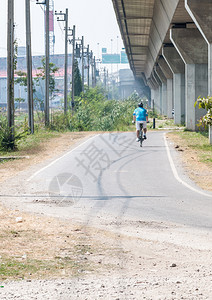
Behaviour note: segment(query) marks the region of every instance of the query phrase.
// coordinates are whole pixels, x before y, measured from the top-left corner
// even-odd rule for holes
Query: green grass
[[[28,135],[17,142],[18,149],[14,151],[0,151],[0,156],[8,156],[13,155],[13,156],[17,155],[17,156],[34,148],[37,148],[43,142],[50,139],[51,138],[60,136],[60,134],[59,132],[51,131],[47,129],[43,128],[40,128],[38,131],[37,129],[33,135],[32,134]]]
[[[172,119],[168,119],[164,117],[162,118],[163,117],[158,118],[158,116],[155,120],[155,129],[153,130],[164,129],[175,129],[179,130],[179,126],[174,124],[174,120]],[[150,123],[148,125],[149,129],[154,129],[152,128],[153,126],[153,119],[151,118],[149,119]]]
[[[85,262],[77,262],[71,258],[66,256],[67,257],[57,257],[53,260],[45,260],[31,259],[11,258],[0,258],[0,280],[13,279],[19,279],[30,278],[28,277],[33,276],[44,278],[50,275],[57,275],[60,271],[65,269],[73,275],[77,275],[80,268],[86,270],[90,269],[90,265]]]
[[[18,143],[18,149],[21,151],[26,151],[37,145],[38,145],[42,142],[51,138],[60,136],[60,132],[50,131],[47,129],[43,128],[38,131],[37,131],[33,134],[28,135],[25,139],[20,140]]]
[[[203,162],[212,166],[212,145],[209,144],[208,133],[206,132],[195,132],[186,131],[182,132],[176,132],[173,134],[179,135],[183,140],[187,147],[188,147],[196,151],[201,162]]]
[[[83,255],[88,252],[90,253],[92,252],[93,254],[93,252],[92,248],[88,245],[77,245],[76,244],[75,249],[76,252],[81,254],[82,255]]]
[[[44,265],[40,264],[42,263],[38,261],[30,262],[26,262],[28,263],[23,262],[13,259],[8,259],[4,258],[6,259],[1,259],[0,268],[0,279],[2,280],[10,278],[24,278],[27,273],[37,273],[38,271],[41,267],[44,268]]]

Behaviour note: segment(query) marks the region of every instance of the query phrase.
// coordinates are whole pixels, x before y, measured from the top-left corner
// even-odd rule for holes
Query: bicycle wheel
[[[140,143],[140,147],[142,147],[143,139],[143,125],[141,122],[140,127],[139,137]]]

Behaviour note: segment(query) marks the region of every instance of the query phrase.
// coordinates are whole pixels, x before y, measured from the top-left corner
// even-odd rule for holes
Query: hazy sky
[[[123,46],[112,3],[112,0],[54,0],[55,10],[64,12],[67,7],[69,10],[69,27],[76,25],[76,36],[81,38],[82,34],[85,38],[85,45],[89,44],[91,50],[93,50],[96,57],[100,56],[102,47],[108,48],[108,53],[111,53],[111,48],[113,53],[117,52],[117,47],[119,52]],[[32,50],[34,55],[40,55],[44,54],[44,15],[42,10],[42,6],[36,4],[36,0],[31,0],[31,16],[32,38]],[[17,39],[19,46],[25,46],[25,0],[14,0],[15,8],[15,36]],[[0,56],[6,56],[7,30],[7,0],[0,0]],[[55,49],[55,53],[64,53],[64,22],[57,22],[56,17],[55,18],[55,34],[56,38]],[[71,51],[71,47],[69,47],[69,54]]]

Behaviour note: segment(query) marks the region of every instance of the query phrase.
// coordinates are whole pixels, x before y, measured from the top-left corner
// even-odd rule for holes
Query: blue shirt
[[[146,121],[146,117],[148,116],[146,109],[139,107],[137,108],[136,108],[133,114],[134,115],[136,116],[136,121]]]

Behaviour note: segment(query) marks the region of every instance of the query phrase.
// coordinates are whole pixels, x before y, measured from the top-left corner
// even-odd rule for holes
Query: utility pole
[[[57,16],[57,21],[65,21],[65,62],[64,79],[64,114],[68,113],[67,112],[67,103],[68,85],[68,10],[66,7],[66,13],[62,13],[62,12],[59,13],[55,12],[55,15],[61,15],[65,18],[61,19],[58,17]]]
[[[30,131],[33,135],[34,131],[34,123],[33,104],[33,92],[32,73],[32,64],[31,45],[31,29],[30,10],[30,0],[25,0],[25,7],[26,11],[25,15],[26,19],[26,40],[27,60],[27,78],[28,106],[28,122]]]
[[[64,112],[66,115],[67,109],[67,100],[68,84],[68,52],[68,10],[66,7],[65,22],[65,66],[64,83]]]
[[[93,52],[92,50],[90,54],[91,66],[91,74],[92,84],[92,88],[94,88],[94,63],[93,56]]]
[[[106,69],[104,67],[104,77],[103,82],[104,80],[104,87],[106,91]]]
[[[75,69],[74,71],[75,67],[74,69],[75,65],[75,25],[73,26],[72,35],[72,42],[73,46],[72,55],[72,104],[71,102],[72,108],[72,114],[74,110],[74,73]]]
[[[83,35],[81,40],[82,54],[82,90],[84,93],[84,37]]]
[[[90,59],[89,48],[89,44],[87,47],[87,82],[88,88],[89,90],[90,82],[90,73],[89,75],[90,71]]]
[[[50,18],[49,23],[50,24],[49,27],[49,34],[50,38],[49,36],[50,42],[49,40],[50,47],[50,51],[49,49],[50,55],[50,59],[52,54],[53,56],[54,54],[55,43],[54,26],[54,0],[49,0],[49,12],[50,10],[49,14]],[[51,62],[51,59],[50,60]]]
[[[8,125],[10,129],[10,140],[13,141],[14,139],[14,113],[15,115],[14,108],[14,0],[8,0],[8,18],[7,39],[7,109]]]
[[[106,89],[109,95],[109,72],[107,69],[106,78]],[[109,98],[109,97],[108,96],[108,98]]]
[[[94,66],[94,87],[96,87],[96,60],[95,55],[93,60]]]
[[[49,0],[46,0],[46,51],[45,49],[46,54],[46,58],[45,62],[46,68],[45,81],[45,125],[48,126],[49,124],[49,80],[50,76],[49,61]]]
[[[39,0],[35,0],[38,1],[35,3],[40,4],[42,4],[46,6],[45,9],[45,103],[44,107],[45,113],[45,125],[48,126],[49,124],[49,81],[50,77],[49,58],[49,0],[44,0],[43,2],[39,2]]]

